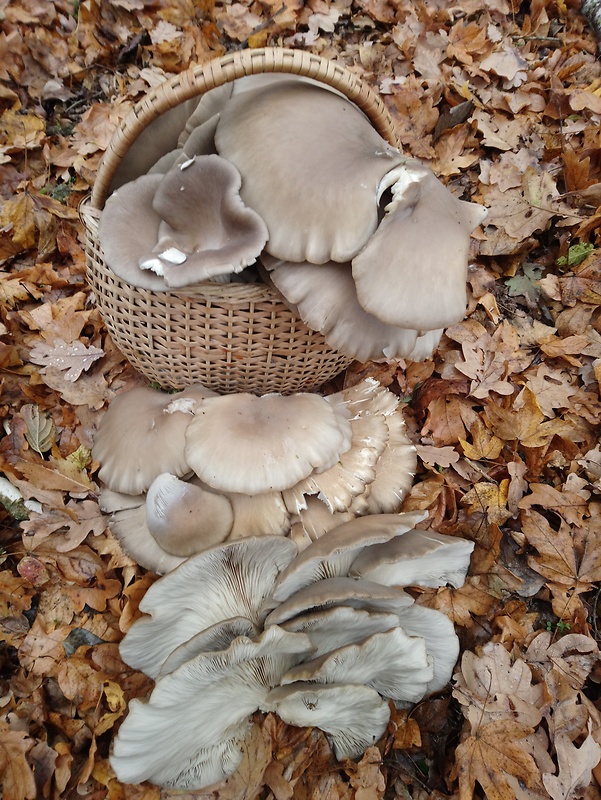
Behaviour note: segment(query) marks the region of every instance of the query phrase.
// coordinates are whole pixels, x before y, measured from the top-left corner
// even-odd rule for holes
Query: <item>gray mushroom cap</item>
[[[380,181],[394,166],[404,162],[405,158],[376,132],[367,118],[355,105],[328,90],[300,81],[279,81],[234,96],[223,110],[216,131],[217,152],[237,166],[243,178],[242,195],[246,203],[257,211],[266,222],[269,233],[268,252],[278,258],[320,264],[330,260],[347,262],[365,246],[378,224],[377,192]]]
[[[418,702],[426,693],[428,684],[433,679],[433,664],[427,653],[425,640],[418,636],[410,636],[399,626],[374,634],[363,641],[343,646],[335,650],[292,667],[282,678],[282,685],[303,681],[331,684],[342,683],[366,685],[376,689],[380,694],[397,702]]]
[[[169,288],[182,288],[220,275],[239,272],[256,260],[267,239],[267,228],[258,214],[243,203],[239,193],[241,182],[240,174],[232,164],[217,155],[194,156],[165,174],[156,189],[152,204],[161,221],[157,239],[144,251],[142,241],[138,262],[143,268],[157,260],[161,263],[147,268],[158,270]]]
[[[345,577],[336,577],[320,580],[303,587],[271,611],[265,619],[265,626],[275,624],[280,625],[296,616],[309,612],[313,612],[339,605],[365,609],[378,612],[398,613],[413,604],[413,599],[401,589],[386,587],[370,581]]]
[[[399,626],[399,618],[395,613],[375,612],[364,609],[347,606],[335,606],[324,610],[302,614],[283,623],[281,627],[289,631],[305,633],[309,638],[314,648],[309,658],[317,658],[341,647],[365,640],[374,634]]]
[[[273,627],[253,641],[245,637],[234,638],[227,650],[200,654],[158,679],[148,702],[131,701],[129,713],[115,738],[111,763],[120,781],[137,783],[147,780],[160,785],[181,788],[200,788],[228,776],[221,763],[207,770],[207,752],[227,741],[241,742],[250,726],[249,716],[262,705],[270,689],[277,685],[282,675],[310,645],[308,637]]]
[[[120,646],[122,658],[131,666],[155,678],[170,654],[177,647],[208,627],[229,618],[242,616],[259,626],[268,612],[263,608],[278,574],[297,553],[297,546],[287,538],[276,536],[262,536],[236,540],[212,547],[185,561],[181,565],[152,585],[140,603],[140,610],[148,615],[136,621],[128,631]]]
[[[272,394],[259,397],[243,392],[206,401],[197,412],[186,432],[185,458],[191,469],[208,485],[222,491],[252,495],[289,488],[315,470],[322,471],[329,468],[351,445],[351,429],[347,418],[336,410],[321,396],[307,393],[285,396]]]
[[[156,191],[163,178],[162,174],[144,174],[133,181],[126,183],[109,196],[100,216],[98,235],[106,263],[117,276],[128,283],[143,289],[154,291],[164,291],[165,285],[163,277],[148,269],[140,269],[139,260],[146,250],[151,250],[158,240],[161,219],[151,205]]]
[[[261,710],[275,712],[283,720],[291,725],[318,727],[326,733],[338,760],[358,758],[385,733],[391,711],[388,705],[375,690],[367,686],[336,684],[321,685],[312,683],[299,682],[277,687],[267,694]]]
[[[282,602],[301,589],[323,579],[347,575],[350,568],[364,549],[401,536],[411,529],[427,515],[423,511],[386,515],[374,515],[356,518],[329,531],[294,558],[278,577],[273,594],[274,601]]]
[[[168,394],[146,387],[135,388],[117,395],[111,401],[95,433],[92,455],[101,465],[98,476],[109,489],[126,494],[138,495],[147,490],[154,479],[165,471],[181,477],[190,470],[184,458],[184,433],[192,417],[192,412],[203,399],[214,395],[213,391],[196,386],[174,394]]]
[[[443,328],[456,323],[464,317],[466,308],[466,282],[470,233],[487,215],[484,207],[458,200],[426,167],[413,160],[391,171],[380,188],[392,185],[393,197],[377,230],[363,249],[352,261],[352,270],[359,302],[364,309],[386,323],[423,332]]]
[[[295,306],[299,315],[308,327],[321,332],[328,343],[333,349],[361,362],[372,360],[390,360],[408,357],[415,349],[418,337],[418,332],[385,323],[365,310],[359,303],[350,264],[341,264],[331,261],[321,265],[315,265],[307,262],[297,263],[273,259],[264,253],[260,259],[271,271],[269,277],[287,301]]]
[[[474,548],[474,542],[428,530],[408,530],[404,535],[381,544],[376,544],[358,554],[349,569],[349,575],[363,578],[387,585],[406,586],[412,585],[437,588],[447,583],[457,588],[463,585],[469,566],[471,554]]]

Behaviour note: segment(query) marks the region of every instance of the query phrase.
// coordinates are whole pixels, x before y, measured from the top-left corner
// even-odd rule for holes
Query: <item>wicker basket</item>
[[[306,52],[273,48],[237,52],[184,72],[163,83],[137,104],[114,134],[101,163],[90,199],[81,204],[81,215],[87,230],[87,275],[105,323],[114,342],[137,370],[162,387],[180,389],[197,382],[222,393],[245,391],[256,393],[306,391],[329,380],[348,365],[349,359],[329,347],[320,333],[309,330],[295,313],[291,311],[274,288],[263,284],[218,284],[207,282],[183,291],[150,291],[137,288],[121,280],[105,265],[97,234],[98,221],[112,178],[129,147],[151,121],[179,103],[243,76],[265,72],[281,72],[311,77],[339,90],[364,111],[380,134],[392,144],[398,146],[391,117],[380,99],[357,77],[338,64]]]

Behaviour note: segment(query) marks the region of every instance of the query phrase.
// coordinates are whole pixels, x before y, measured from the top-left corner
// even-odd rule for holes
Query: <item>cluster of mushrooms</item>
[[[407,435],[398,397],[370,377],[355,386],[329,396],[305,393],[288,396],[273,394],[259,397],[245,393],[220,396],[198,385],[170,395],[145,386],[115,396],[96,433],[93,454],[101,466],[98,475],[104,486],[99,497],[102,510],[112,514],[111,529],[125,551],[143,567],[164,574],[204,548],[242,537],[268,534],[289,536],[302,549],[329,530],[360,515],[398,512],[415,475],[416,450]]]
[[[275,712],[287,723],[323,729],[338,759],[356,758],[385,732],[392,703],[410,704],[447,684],[460,647],[452,623],[441,613],[418,605],[402,587],[460,586],[466,578],[472,543],[416,528],[424,515],[399,511],[416,472],[416,452],[406,432],[398,398],[372,379],[331,395],[219,395],[199,385],[171,394],[143,387],[116,395],[96,432],[93,455],[100,465],[100,503],[123,550],[141,566],[162,575],[139,604],[145,616],[133,624],[120,646],[125,662],[156,680],[148,700],[134,700],[115,740],[111,762],[121,782],[149,781],[166,787],[199,789],[227,777],[238,767],[254,711]],[[367,117],[342,94],[310,79],[274,74],[245,77],[174,107],[145,128],[121,162],[100,219],[99,238],[107,265],[124,281],[150,291],[185,291],[203,282],[262,281],[273,284],[310,329],[320,331],[332,348],[356,360],[424,359],[435,351],[444,328],[464,318],[469,236],[487,215],[484,207],[456,199],[422,163],[402,155],[376,132]]]
[[[199,385],[170,395],[146,386],[120,393],[110,404],[95,437],[93,456],[100,463],[101,507],[111,514],[110,527],[125,551],[143,566],[164,575],[148,590],[139,607],[145,615],[130,628],[119,648],[125,662],[156,680],[148,700],[134,700],[114,742],[111,763],[119,779],[129,784],[148,780],[164,787],[199,789],[227,777],[239,766],[254,711],[275,712],[287,723],[324,730],[338,759],[355,758],[383,735],[389,721],[389,702],[411,704],[448,683],[460,647],[452,623],[441,613],[416,604],[401,587],[463,585],[473,543],[417,528],[425,513],[398,511],[416,473],[416,452],[407,435],[398,397],[370,377],[357,385],[328,396],[302,393],[289,396],[240,394],[220,396]]]
[[[272,535],[248,537],[215,546],[188,560],[151,586],[139,607],[148,615],[135,622],[120,645],[123,660],[156,680],[148,701],[134,700],[115,740],[111,763],[120,781],[133,784],[147,780],[165,787],[201,789],[231,775],[243,760],[244,742],[255,711],[273,712],[290,725],[318,727],[325,732],[338,759],[357,758],[384,734],[389,720],[391,700],[402,708],[447,684],[460,649],[453,625],[443,613],[416,604],[400,586],[461,586],[467,571],[473,543],[413,527],[425,517],[421,512],[362,516],[339,526],[301,551],[290,538]]]
[[[184,289],[206,281],[264,281],[273,283],[310,329],[320,331],[332,348],[358,361],[427,358],[435,351],[444,328],[463,319],[466,305],[466,275],[470,234],[484,219],[487,211],[480,205],[458,200],[421,162],[403,155],[377,133],[366,116],[339,92],[313,80],[291,75],[272,74],[244,77],[173,108],[153,121],[133,144],[120,165],[100,220],[99,238],[107,265],[122,279],[138,287],[159,291]]]

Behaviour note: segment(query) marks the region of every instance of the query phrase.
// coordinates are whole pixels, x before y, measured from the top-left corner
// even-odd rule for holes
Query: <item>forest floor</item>
[[[218,3],[208,0],[0,0],[0,355],[1,401],[0,470],[17,493],[0,511],[0,777],[3,800],[211,798],[222,800],[375,800],[379,798],[523,800],[601,798],[601,664],[599,660],[601,572],[601,252],[598,248],[601,223],[601,70],[593,37],[573,0],[424,0],[264,0]],[[240,772],[214,790],[184,794],[149,786],[121,786],[108,764],[109,745],[131,698],[145,694],[152,683],[120,661],[118,643],[137,615],[138,602],[155,578],[123,555],[98,505],[91,447],[95,430],[112,396],[142,382],[110,341],[85,280],[85,234],[78,213],[114,129],[137,101],[169,75],[234,50],[274,45],[301,48],[341,62],[372,86],[386,102],[407,153],[425,161],[457,196],[488,206],[489,218],[473,239],[467,319],[448,330],[435,357],[422,363],[354,364],[343,379],[349,385],[370,374],[404,399],[407,425],[418,450],[420,469],[403,509],[426,509],[431,528],[476,542],[469,575],[462,589],[422,590],[417,601],[445,612],[456,625],[463,650],[451,686],[408,710],[395,712],[386,736],[357,763],[337,764],[320,732],[288,727],[272,716],[259,716]]]

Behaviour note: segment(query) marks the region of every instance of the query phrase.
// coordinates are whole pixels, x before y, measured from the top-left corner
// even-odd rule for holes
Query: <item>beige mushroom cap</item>
[[[365,247],[351,262],[359,302],[364,309],[388,324],[423,332],[443,328],[456,323],[464,317],[466,308],[466,282],[470,233],[487,215],[484,207],[458,200],[428,169],[415,160],[391,170],[381,186],[381,190],[392,185],[393,199],[377,229]]]
[[[300,81],[291,80],[278,82],[234,96],[223,110],[216,131],[217,152],[237,166],[243,178],[242,198],[265,219],[269,233],[268,252],[278,258],[320,264],[330,260],[347,262],[365,246],[378,224],[377,192],[380,181],[394,166],[404,162],[405,158],[376,132],[365,115],[352,103],[328,90]]]
[[[273,259],[264,253],[261,257],[263,263],[270,268],[270,278],[287,301],[295,306],[300,316],[309,328],[320,331],[331,347],[353,359],[363,362],[370,360],[389,360],[408,357],[415,348],[418,336],[417,331],[389,325],[365,311],[359,303],[350,264],[341,264],[330,261],[322,265],[316,265],[306,262],[298,263]]]
[[[132,495],[143,494],[159,474],[166,472],[181,477],[190,470],[184,457],[185,431],[191,421],[194,408],[215,393],[201,387],[196,387],[173,394],[169,394],[147,387],[138,387],[117,395],[113,398],[96,431],[92,452],[94,459],[100,462],[99,479],[112,490]]]
[[[326,733],[338,760],[358,758],[385,733],[390,715],[388,703],[373,689],[367,686],[346,684],[329,684],[323,685],[305,682],[298,682],[274,688],[266,697],[261,710],[274,712],[287,723],[298,726],[318,727]]]
[[[254,396],[250,394],[242,393],[207,400],[198,409],[186,433],[185,458],[190,468],[207,484],[219,490],[252,495],[289,488],[315,470],[320,471],[327,469],[351,446],[351,429],[347,418],[336,410],[321,396],[312,394]]]
[[[148,529],[146,521],[146,512],[145,503],[136,507],[124,508],[113,513],[109,522],[109,529],[117,540],[123,552],[141,566],[146,569],[161,575],[170,572],[184,562],[186,558],[166,552],[156,541]]]
[[[166,552],[180,556],[189,557],[208,547],[223,542],[229,535],[233,527],[234,515],[231,504],[225,496],[204,490],[196,481],[184,481],[169,473],[161,473],[150,485],[146,498],[146,518],[148,529],[155,540]]]

